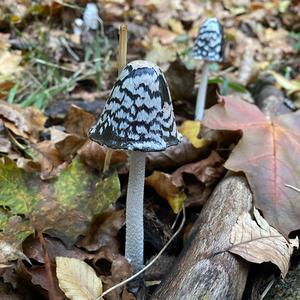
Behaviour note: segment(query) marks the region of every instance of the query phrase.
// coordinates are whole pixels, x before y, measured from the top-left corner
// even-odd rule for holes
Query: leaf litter
[[[170,87],[179,128],[185,137],[183,143],[164,152],[147,154],[146,216],[151,215],[150,211],[163,212],[150,219],[150,225],[165,224],[165,231],[170,228],[184,204],[191,216],[197,215],[224,174],[226,169],[245,172],[255,196],[255,203],[269,224],[264,221],[254,223],[245,215],[243,228],[234,230],[257,232],[257,223],[267,232],[278,229],[278,240],[269,242],[273,259],[261,255],[253,259],[258,244],[251,240],[247,241],[248,250],[235,248],[244,258],[253,262],[270,261],[277,264],[285,276],[292,250],[285,239],[291,231],[299,229],[299,193],[287,187],[286,183],[299,188],[298,149],[299,114],[266,118],[258,110],[243,102],[227,98],[215,106],[216,90],[223,95],[234,94],[236,98],[254,101],[250,93],[259,76],[272,75],[277,83],[273,88],[281,89],[297,107],[299,100],[299,83],[297,53],[299,8],[293,1],[235,2],[230,0],[220,2],[135,0],[131,1],[97,1],[106,34],[97,41],[100,46],[88,47],[88,41],[73,32],[75,18],[80,18],[87,1],[16,1],[4,0],[0,10],[0,58],[0,136],[0,189],[0,246],[9,251],[2,251],[1,264],[9,267],[4,274],[9,278],[9,272],[26,275],[32,289],[47,299],[58,288],[54,261],[58,257],[79,259],[71,269],[77,271],[84,267],[80,262],[86,261],[106,289],[118,283],[133,273],[123,255],[124,205],[128,168],[126,151],[113,150],[110,170],[106,174],[102,173],[107,149],[87,139],[87,131],[103,107],[104,101],[116,77],[117,32],[120,22],[127,21],[130,34],[128,60],[145,58],[158,63],[164,69]],[[224,26],[226,39],[225,60],[220,66],[212,65],[207,107],[213,106],[206,114],[204,126],[193,120],[196,89],[195,83],[201,76],[202,63],[193,61],[188,53],[204,16],[211,16],[212,12]],[[134,299],[126,289],[120,288],[107,295],[107,299]],[[181,247],[180,237],[171,248],[178,254]],[[158,252],[149,247],[146,259]],[[286,251],[281,256],[278,251],[283,247]],[[208,132],[206,126],[219,130]],[[44,243],[38,238],[43,231]],[[69,291],[75,286],[62,288]],[[260,162],[256,156],[264,156]],[[54,287],[48,284],[53,279]],[[61,291],[58,297],[65,297]]]

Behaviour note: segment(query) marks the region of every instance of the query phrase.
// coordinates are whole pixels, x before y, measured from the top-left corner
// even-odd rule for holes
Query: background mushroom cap
[[[125,67],[119,76],[112,90],[102,113],[97,122],[89,131],[89,137],[94,141],[100,144],[116,149],[122,149],[148,152],[153,151],[161,151],[173,145],[177,145],[181,141],[181,136],[177,131],[169,89],[165,78],[162,72],[158,66],[146,61],[138,60],[130,63]]]
[[[199,59],[207,61],[212,61],[218,62],[223,60],[224,37],[223,28],[219,21],[215,18],[207,18],[202,24],[199,30],[199,32],[194,44],[191,55],[195,59]]]

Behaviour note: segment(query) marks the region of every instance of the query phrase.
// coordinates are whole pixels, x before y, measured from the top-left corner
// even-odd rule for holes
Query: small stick
[[[207,87],[209,72],[209,68],[210,62],[206,61],[205,60],[202,71],[202,76],[199,87],[197,97],[196,107],[195,114],[195,119],[201,121],[203,120],[204,114],[205,105],[206,97]]]
[[[120,74],[123,69],[126,65],[127,59],[127,43],[128,37],[127,30],[127,26],[126,24],[122,24],[120,25],[119,34],[119,44],[118,63],[118,74]],[[107,149],[107,150],[104,163],[103,172],[104,174],[109,168],[112,156],[113,150],[109,149]]]
[[[300,193],[300,189],[293,186],[289,184],[285,184],[285,186],[290,188]]]
[[[120,74],[123,69],[126,65],[127,61],[127,40],[128,42],[127,26],[126,24],[122,24],[120,25],[119,34],[119,45],[118,64],[118,73]]]

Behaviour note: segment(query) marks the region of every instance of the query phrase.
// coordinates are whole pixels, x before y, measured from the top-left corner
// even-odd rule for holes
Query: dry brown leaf
[[[108,150],[107,148],[96,143],[92,141],[88,140],[78,151],[78,153],[80,157],[83,161],[85,163],[91,167],[100,170],[104,169],[103,168],[105,157]],[[111,165],[115,164],[124,163],[127,161],[127,155],[125,151],[119,150],[114,150],[113,149],[112,154]]]
[[[69,249],[67,247],[61,240],[47,236],[44,237],[44,238],[47,251],[50,261],[54,263],[57,256],[61,256],[63,255],[72,258],[81,259],[79,260],[92,259],[95,255],[86,252],[76,247]],[[28,238],[23,242],[22,246],[24,253],[27,257],[36,261],[42,264],[45,262],[44,255],[44,251],[41,244],[38,239],[34,238]]]
[[[52,295],[52,299],[59,300],[64,300],[66,299],[64,294],[58,287],[58,281],[56,277],[54,276],[55,287],[51,286],[47,272],[44,265],[43,266],[39,265],[37,266],[35,265],[30,267],[26,267],[24,264],[20,264],[18,270],[18,274],[20,274],[23,278],[29,282],[31,282],[34,286],[38,286],[42,288],[44,290],[48,292],[48,297],[51,292],[53,294],[54,288],[55,290],[55,297],[54,299]],[[55,274],[55,268],[53,265],[51,268],[52,274]]]
[[[224,161],[217,152],[214,151],[206,158],[195,163],[186,164],[175,171],[172,175],[176,183],[179,184],[183,181],[182,176],[185,173],[194,175],[198,181],[203,183],[207,185],[211,185],[215,183],[217,179],[219,179],[224,172],[224,168],[222,164]]]
[[[72,105],[67,115],[67,119],[64,125],[66,132],[76,134],[82,137],[87,137],[87,134],[90,127],[95,123],[95,119],[93,115],[92,114],[85,111],[81,108],[75,105]]]
[[[73,157],[72,156],[76,154],[78,149],[79,149],[83,146],[87,139],[76,134],[69,134],[57,129],[53,127],[53,128],[50,129],[51,135],[51,142],[53,142],[56,148],[61,156],[64,160],[69,160]]]
[[[64,163],[63,157],[61,156],[54,143],[50,141],[43,141],[33,146],[37,153],[37,157],[40,165],[41,170],[40,171],[40,175],[41,179],[46,180],[44,179],[49,179],[56,176],[58,173],[65,165],[61,165]]]
[[[280,270],[283,278],[285,277],[288,271],[290,258],[293,252],[293,246],[296,244],[298,248],[300,241],[287,241],[275,228],[271,227],[254,207],[254,215],[255,219],[254,221],[248,212],[241,215],[237,221],[236,225],[233,227],[231,235],[231,243],[234,245],[228,250],[231,252],[240,256],[249,261],[254,263],[271,262],[276,265],[277,265]]]
[[[152,41],[151,42],[151,47],[149,51],[147,51],[147,54],[145,59],[160,65],[163,64],[168,64],[168,62],[174,61],[176,58],[176,49],[170,45],[167,46],[163,46],[159,41],[157,37],[154,37]]]
[[[78,242],[76,244],[78,247],[83,248],[89,251],[96,251],[104,247],[109,247],[111,251],[115,253],[119,253],[120,244],[117,238],[118,233],[121,228],[125,223],[124,210],[117,210],[111,207],[103,213],[96,218],[86,236]]]
[[[0,262],[1,264],[5,264],[9,261],[15,260],[18,259],[23,259],[29,262],[30,263],[29,259],[27,257],[24,253],[20,251],[19,247],[16,247],[16,246],[5,241],[0,240]]]
[[[109,247],[105,247],[93,258],[93,263],[98,272],[103,274],[104,273],[100,262],[107,261],[110,266],[110,270],[108,270],[108,276],[101,276],[102,282],[103,282],[104,290],[106,290],[113,286],[130,277],[134,273],[131,266],[125,257],[119,254],[112,252]],[[106,295],[105,298],[108,300],[112,300],[121,299],[120,294],[127,288],[121,287],[116,289]]]
[[[59,286],[66,296],[72,300],[94,300],[102,294],[102,282],[100,278],[98,278],[94,270],[86,263],[80,260],[74,258],[60,257],[56,257],[56,264],[57,266],[56,271],[57,277],[59,281]]]
[[[157,193],[159,195],[163,198],[167,200],[172,209],[174,213],[179,213],[182,207],[183,203],[186,198],[186,196],[183,190],[183,185],[178,184],[178,185],[174,182],[174,178],[169,174],[157,171],[154,171],[151,176],[148,176],[145,181],[146,184],[151,186]]]
[[[164,28],[159,27],[155,25],[152,25],[150,28],[148,35],[149,35],[150,39],[152,39],[155,37],[164,45],[170,44],[173,43],[177,35],[173,32]]]
[[[9,104],[3,101],[0,101],[0,117],[2,118],[4,125],[17,135],[21,136],[34,142],[38,140],[39,132],[44,129],[44,126],[46,119],[42,112],[37,109],[33,107],[27,108],[28,109],[23,109],[16,105]]]
[[[147,161],[147,169],[151,170],[158,169],[173,168],[178,167],[187,163],[195,161],[200,159],[202,153],[207,151],[203,148],[196,149],[192,144],[192,143],[185,138],[183,140],[179,145],[170,147],[164,151],[158,152],[149,152],[146,157]]]
[[[185,190],[187,195],[186,206],[202,206],[206,202],[214,187],[217,182],[223,175],[225,170],[223,166],[223,159],[219,156],[217,152],[213,151],[208,157],[197,162],[184,165],[175,171],[172,175],[173,181],[178,185],[185,185]]]

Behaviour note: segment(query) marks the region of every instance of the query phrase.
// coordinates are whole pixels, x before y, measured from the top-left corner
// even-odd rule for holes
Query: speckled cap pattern
[[[191,55],[195,59],[199,59],[207,61],[215,62],[219,62],[223,60],[223,56],[224,38],[223,28],[219,21],[215,18],[207,18],[202,24],[199,30],[199,32],[194,44]]]
[[[181,135],[177,132],[169,88],[162,72],[158,66],[146,61],[139,60],[128,63],[119,76],[111,92],[103,111],[95,125],[90,129],[89,136],[92,140],[100,144],[116,149],[122,149],[148,152],[153,151],[161,151],[173,145],[177,145],[181,139]]]

